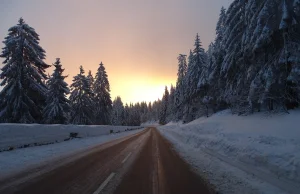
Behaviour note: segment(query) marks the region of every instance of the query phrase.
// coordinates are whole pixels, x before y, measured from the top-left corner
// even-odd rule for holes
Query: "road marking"
[[[126,160],[130,157],[132,153],[130,152],[125,158],[122,162],[122,164],[126,162]]]
[[[99,194],[104,188],[113,177],[114,177],[115,173],[111,173],[108,177],[100,186],[93,194]]]

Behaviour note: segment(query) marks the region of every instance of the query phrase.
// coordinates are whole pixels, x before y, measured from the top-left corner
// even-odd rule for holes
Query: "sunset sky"
[[[121,96],[123,102],[152,101],[161,98],[165,85],[175,84],[177,69],[177,57],[179,53],[187,54],[193,46],[196,33],[199,33],[205,50],[215,36],[215,28],[222,4],[226,9],[233,0],[83,0],[0,0],[0,41],[4,40],[9,28],[17,23],[21,16],[40,36],[40,44],[46,51],[46,63],[51,64],[59,57],[65,70],[65,74],[70,76],[66,80],[70,84],[73,78],[79,71],[79,66],[82,65],[87,73],[90,69],[94,75],[101,60],[107,71],[110,83],[112,100],[117,96]],[[1,48],[5,46],[1,43]],[[52,69],[48,72],[52,74]]]

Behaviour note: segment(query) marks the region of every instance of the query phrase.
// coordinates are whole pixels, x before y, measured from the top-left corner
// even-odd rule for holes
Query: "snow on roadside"
[[[231,115],[230,111],[226,110],[218,113],[209,118],[201,118],[185,125],[176,123],[158,127],[162,134],[174,144],[176,149],[190,162],[202,172],[206,172],[205,176],[224,193],[247,193],[244,188],[248,188],[248,193],[285,193],[282,191],[288,191],[291,193],[298,193],[300,182],[300,134],[299,125],[300,111],[291,111],[290,114],[274,114],[260,113],[244,117],[242,116]],[[281,190],[276,191],[276,188]]]
[[[41,146],[18,149],[12,151],[6,152],[0,152],[0,178],[2,177],[8,176],[14,173],[20,172],[28,168],[32,168],[33,167],[54,159],[54,158],[58,158],[79,152],[100,144],[123,137],[137,133],[142,131],[144,129],[135,130],[121,133],[97,136],[98,137],[91,137],[76,139],[69,141],[53,144]]]
[[[0,150],[5,149],[12,147],[16,148],[20,146],[27,144],[35,144],[33,143],[39,144],[55,142],[60,142],[69,137],[69,134],[72,132],[78,133],[78,137],[91,137],[109,134],[111,129],[115,132],[122,132],[128,129],[135,129],[140,127],[134,126],[120,126],[98,125],[62,125],[58,124],[52,125],[30,124],[8,124],[0,124]]]

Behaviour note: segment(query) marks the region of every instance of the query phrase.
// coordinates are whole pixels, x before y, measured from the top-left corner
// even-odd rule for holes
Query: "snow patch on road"
[[[231,115],[230,111],[226,110],[218,113],[209,118],[201,118],[190,123],[186,124],[174,123],[159,127],[160,132],[172,142],[182,155],[202,172],[205,172],[207,178],[224,193],[245,193],[245,188],[249,188],[247,193],[297,193],[300,189],[300,148],[300,134],[299,125],[300,111],[291,111],[290,114],[271,114],[261,113],[245,117],[241,116]]]

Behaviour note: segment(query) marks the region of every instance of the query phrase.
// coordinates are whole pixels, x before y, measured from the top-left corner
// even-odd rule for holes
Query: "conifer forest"
[[[300,98],[300,0],[234,0],[228,8],[221,8],[215,31],[215,39],[206,51],[203,47],[201,41],[201,34],[195,34],[194,43],[189,51],[178,55],[178,69],[176,85],[166,86],[161,98],[153,102],[144,102],[124,104],[120,96],[112,100],[110,94],[110,86],[108,73],[100,59],[98,68],[95,74],[85,69],[83,63],[78,70],[78,74],[73,76],[73,80],[71,84],[66,83],[64,72],[64,59],[58,57],[51,65],[45,63],[46,52],[40,44],[39,34],[21,17],[16,25],[8,29],[7,35],[3,41],[4,45],[0,56],[3,60],[0,77],[2,89],[0,93],[0,122],[5,123],[35,123],[58,124],[103,125],[139,125],[148,121],[159,121],[160,125],[173,121],[190,122],[202,116],[208,117],[217,111],[230,108],[233,114],[246,115],[262,111],[281,111],[288,113],[290,109],[299,108]],[[48,74],[48,70],[52,65],[55,71]]]

